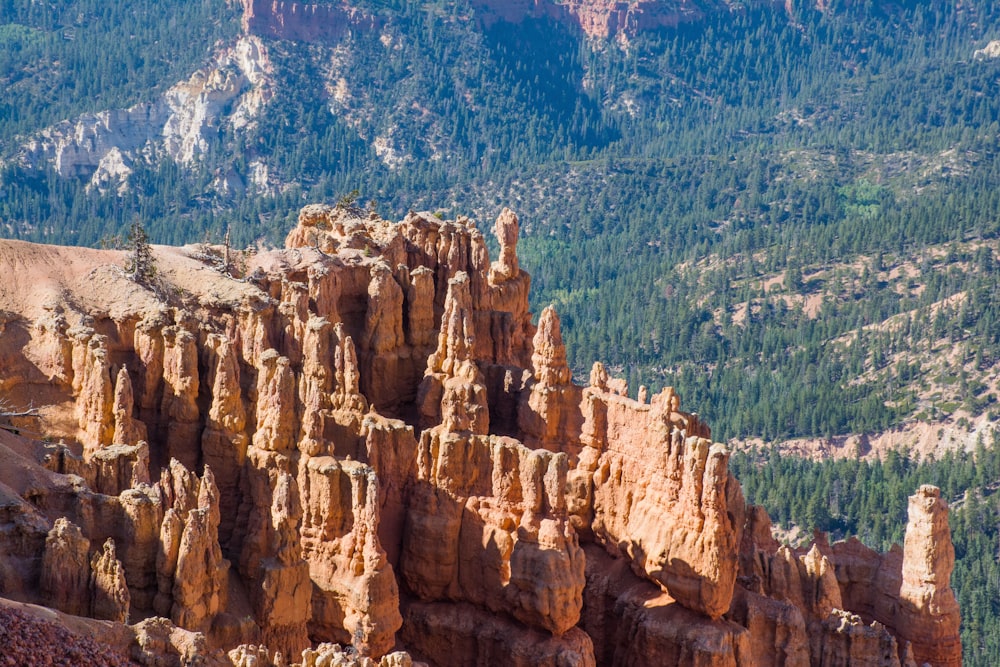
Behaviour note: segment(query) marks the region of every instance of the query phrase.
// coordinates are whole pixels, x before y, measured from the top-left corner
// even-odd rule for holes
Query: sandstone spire
[[[87,615],[90,609],[90,571],[89,550],[90,543],[77,526],[64,517],[56,520],[45,541],[45,549],[42,556],[40,585],[43,598],[46,604],[67,613],[80,616]]]
[[[364,331],[361,341],[363,367],[368,371],[363,378],[363,393],[373,405],[380,406],[395,402],[394,396],[400,383],[401,366],[400,353],[405,341],[403,326],[403,309],[404,295],[402,289],[393,276],[391,268],[384,262],[378,262],[370,269],[370,281],[368,285],[368,300]]]
[[[83,433],[84,447],[84,457],[88,458],[101,448],[111,443],[114,434],[113,395],[113,387],[111,379],[106,336],[81,334],[76,337],[77,345],[74,349],[74,384],[77,388],[77,415],[79,425]]]
[[[821,553],[817,545],[813,544],[810,550],[801,560],[804,571],[803,582],[808,582],[804,587],[803,592],[807,608],[818,618],[825,618],[835,609],[843,609],[843,604],[840,591],[834,571],[834,567],[826,556]]]
[[[554,307],[550,305],[544,308],[540,316],[537,330],[533,340],[532,364],[536,381],[548,385],[560,385],[567,384],[571,378],[571,372],[568,366],[565,346],[562,339],[560,321]]]
[[[303,343],[304,357],[299,383],[298,392],[302,408],[302,416],[298,446],[305,455],[314,456],[326,453],[325,424],[332,405],[331,394],[336,377],[332,364],[334,356],[333,328],[326,319],[313,316],[309,321],[305,330]]]
[[[453,376],[460,374],[459,367],[472,364],[475,342],[475,331],[468,275],[460,271],[448,283],[448,288],[436,351],[428,358],[428,371]]]
[[[407,329],[410,344],[420,350],[434,345],[434,291],[433,272],[425,266],[420,266],[410,272],[410,283],[407,289]]]
[[[113,407],[114,422],[115,426],[112,442],[116,444],[135,445],[140,441],[147,439],[146,427],[144,423],[133,417],[134,400],[131,380],[127,370],[124,366],[119,370],[116,380]]]
[[[240,472],[245,462],[248,444],[246,408],[241,386],[241,374],[236,346],[228,336],[212,333],[206,339],[209,372],[207,380],[211,389],[211,400],[201,438],[202,459],[206,468],[212,468],[219,491],[219,506],[221,517],[219,539],[222,544],[228,544],[234,525],[239,506],[239,484]]]
[[[301,464],[299,476],[303,505],[303,554],[310,564],[313,586],[311,631],[351,644],[363,655],[378,657],[391,650],[395,643],[395,633],[403,623],[399,611],[399,595],[394,574],[378,538],[380,508],[377,477],[370,467],[355,461],[337,461],[331,457],[314,457]]]
[[[297,366],[301,364],[303,351],[302,346],[304,330],[309,318],[309,305],[310,297],[308,285],[298,281],[283,278],[280,283],[280,302],[278,306],[278,326],[280,330],[279,340],[276,346],[282,355],[288,358],[293,365]]]
[[[190,510],[197,506],[199,483],[197,477],[177,459],[171,459],[167,467],[162,469],[159,482],[159,488],[164,508],[174,508],[184,516]]]
[[[121,492],[117,498],[120,509],[120,521],[116,534],[117,553],[123,567],[130,595],[130,609],[142,612],[149,610],[153,605],[158,583],[156,558],[164,510],[158,489],[146,483],[140,483]]]
[[[521,403],[518,407],[518,425],[523,433],[524,442],[531,447],[540,447],[555,451],[563,451],[570,455],[574,468],[581,448],[580,439],[582,433],[584,416],[581,410],[582,390],[571,383],[571,372],[567,363],[565,347],[562,340],[559,317],[551,305],[542,310],[533,342],[532,364],[533,376],[530,392],[522,395]]]
[[[896,621],[896,630],[901,638],[910,641],[917,664],[929,663],[935,667],[961,665],[962,659],[959,631],[960,617],[958,604],[950,584],[955,558],[948,522],[948,507],[936,486],[924,485],[909,499],[908,520],[903,550],[902,581],[899,593],[899,609]]]
[[[270,496],[270,507],[261,508],[267,515],[263,519],[269,523],[260,534],[254,535],[248,561],[256,566],[253,577],[261,582],[260,590],[252,592],[251,600],[257,622],[262,627],[265,644],[286,655],[299,655],[308,644],[306,624],[311,614],[311,586],[308,564],[302,557],[301,543],[298,528],[301,518],[301,508],[297,486],[292,476],[283,471],[275,475],[266,475],[274,484],[273,488],[263,489],[253,494],[257,499],[264,492],[264,497]],[[269,467],[258,464],[257,470],[265,470]],[[254,549],[261,546],[265,547],[258,552]]]
[[[181,512],[173,508],[167,508],[161,525],[159,540],[156,553],[157,590],[153,605],[154,610],[159,616],[166,617],[172,616],[174,578],[176,571],[180,548],[180,544],[184,529],[184,520]]]
[[[173,579],[173,602],[171,618],[179,626],[187,629],[198,630],[224,607],[229,563],[223,559],[218,541],[219,507],[218,491],[210,468],[206,467],[200,486],[198,507],[189,511],[186,518],[177,551],[176,567]]]
[[[491,265],[489,275],[490,284],[495,285],[516,277],[520,271],[516,249],[519,232],[519,222],[517,217],[509,208],[504,208],[495,223],[494,232],[500,245],[500,254],[498,260]]]
[[[608,382],[609,378],[605,365],[599,361],[595,361],[593,364],[590,375],[590,386],[595,389],[606,391],[608,390]]]
[[[91,607],[91,616],[98,619],[112,620],[124,623],[128,622],[130,607],[130,596],[126,583],[124,569],[117,557],[114,539],[109,538],[104,544],[103,549],[94,555],[91,562],[91,575],[90,584],[92,598]]]
[[[418,395],[418,404],[425,423],[429,425],[441,422],[449,432],[470,431],[477,434],[486,434],[489,429],[489,414],[483,376],[473,359],[475,344],[475,330],[468,275],[461,271],[450,282],[436,351],[428,359],[428,367]]]
[[[262,637],[268,647],[285,655],[298,655],[308,644],[306,624],[309,617],[311,588],[308,565],[302,558],[300,533],[301,505],[291,457],[296,456],[295,441],[298,427],[295,408],[295,377],[288,360],[272,349],[261,354],[257,385],[257,430],[248,449],[243,478],[243,501],[239,514],[246,517],[238,536],[241,545],[239,569],[242,576],[260,582],[260,587],[251,590],[251,603],[255,620],[262,630]]]
[[[527,366],[531,352],[531,338],[533,334],[531,315],[528,311],[528,296],[530,289],[530,275],[520,269],[516,252],[519,224],[516,214],[505,208],[494,225],[494,231],[500,246],[500,258],[490,266],[488,281],[488,306],[493,312],[483,313],[484,321],[489,323],[489,336],[492,340],[492,354],[497,364]]]
[[[334,327],[335,343],[334,360],[335,382],[333,404],[335,409],[356,411],[361,412],[367,411],[367,402],[360,392],[360,375],[356,350],[353,340],[342,323],[337,323]]]
[[[219,448],[236,440],[245,439],[246,413],[241,393],[240,380],[241,375],[236,351],[230,339],[222,334],[208,334],[206,341],[210,357],[209,372],[210,387],[212,400],[208,412],[203,442],[207,439],[212,443],[212,449]],[[204,455],[224,458],[219,451],[206,451]]]
[[[268,350],[261,356],[257,387],[257,429],[253,437],[254,446],[268,450],[280,452],[289,452],[294,449],[297,432],[295,406],[295,381],[289,360],[274,350]]]
[[[154,422],[150,420],[159,409],[161,404],[164,355],[164,344],[162,331],[166,324],[161,314],[155,313],[144,318],[136,326],[133,338],[133,345],[138,361],[138,381],[134,388],[139,409],[139,416],[150,428]]]
[[[196,468],[199,456],[199,409],[197,403],[199,387],[198,356],[195,338],[191,333],[177,326],[163,328],[164,351],[163,356],[163,395],[161,407],[161,418],[165,423],[166,450],[169,456],[177,459],[190,469]]]

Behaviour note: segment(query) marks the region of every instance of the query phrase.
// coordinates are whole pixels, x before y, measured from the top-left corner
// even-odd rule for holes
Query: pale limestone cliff
[[[88,114],[56,124],[29,137],[19,151],[19,160],[30,167],[50,166],[63,178],[87,178],[91,187],[101,190],[125,190],[137,163],[165,156],[181,164],[190,164],[200,159],[217,141],[219,125],[239,130],[254,122],[273,95],[270,58],[263,43],[257,36],[245,35],[219,48],[208,65],[167,90],[159,98],[124,109],[115,109]],[[251,173],[235,177],[240,190],[248,187]],[[255,184],[258,189],[268,190],[267,182]]]

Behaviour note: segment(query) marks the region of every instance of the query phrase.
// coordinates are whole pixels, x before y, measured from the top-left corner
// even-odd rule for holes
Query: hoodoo
[[[7,405],[39,408],[23,436],[0,429],[0,592],[11,599],[102,621],[52,615],[68,631],[92,635],[141,664],[278,665],[580,665],[960,665],[959,610],[948,580],[954,563],[946,505],[934,487],[922,487],[912,497],[904,547],[881,555],[854,541],[795,549],[775,541],[766,512],[747,503],[728,467],[729,453],[697,416],[683,411],[675,389],[633,394],[597,362],[585,387],[574,383],[554,308],[544,308],[535,327],[528,308],[529,277],[517,259],[518,218],[506,208],[495,223],[501,255],[491,264],[483,236],[472,221],[412,213],[396,224],[353,207],[306,206],[283,248],[246,254],[240,275],[218,272],[209,246],[155,247],[156,284],[135,284],[121,269],[121,253],[0,241],[0,263],[20,267],[0,289],[0,396]],[[42,648],[12,642],[7,650],[16,662]],[[27,605],[18,605],[17,623],[42,623]]]

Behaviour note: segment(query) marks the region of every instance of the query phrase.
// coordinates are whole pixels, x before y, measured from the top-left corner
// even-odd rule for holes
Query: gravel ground
[[[37,619],[18,611],[0,607],[0,667],[136,667],[136,664],[119,652],[102,645],[92,638],[74,634],[59,625]]]

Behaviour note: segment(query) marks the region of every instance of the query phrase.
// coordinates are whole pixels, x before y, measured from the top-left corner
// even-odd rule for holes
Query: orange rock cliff
[[[646,31],[698,22],[713,14],[742,9],[746,3],[717,2],[710,0],[471,0],[472,15],[487,26],[503,21],[517,24],[529,18],[545,18],[574,27],[589,38],[604,39],[615,37],[626,39]],[[245,33],[267,37],[312,42],[337,40],[349,32],[379,30],[386,20],[375,11],[353,5],[350,1],[315,3],[286,0],[240,0],[243,13],[242,26]],[[748,4],[783,8],[791,17],[795,12],[793,4],[779,0],[753,0]],[[821,1],[814,4],[819,9],[826,7]]]
[[[728,452],[695,415],[683,412],[674,389],[630,399],[626,385],[596,362],[585,387],[573,383],[555,309],[545,308],[533,326],[528,306],[530,280],[517,259],[518,218],[506,209],[495,223],[500,257],[491,264],[484,236],[468,218],[449,221],[413,212],[397,224],[351,210],[315,205],[304,208],[283,249],[249,253],[232,275],[215,269],[218,247],[155,248],[157,282],[145,287],[125,277],[123,253],[0,241],[0,398],[11,413],[37,409],[37,415],[8,418],[0,434],[0,594],[22,614],[50,606],[71,626],[116,647],[140,664],[279,665],[301,664],[436,665],[960,665],[959,614],[949,580],[954,561],[945,505],[934,487],[921,487],[912,498],[904,547],[880,555],[854,540],[796,550],[775,542],[766,512],[746,503],[728,468]]]

